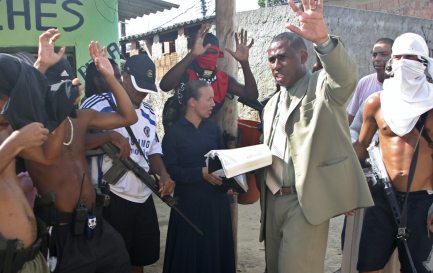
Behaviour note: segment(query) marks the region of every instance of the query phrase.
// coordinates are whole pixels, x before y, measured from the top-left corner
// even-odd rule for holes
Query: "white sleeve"
[[[156,132],[155,131],[155,136],[152,141],[150,147],[149,151],[149,155],[156,154],[163,154],[162,152],[162,148],[160,143]]]

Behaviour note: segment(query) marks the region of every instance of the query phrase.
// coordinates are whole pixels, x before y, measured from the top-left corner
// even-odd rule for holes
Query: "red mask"
[[[196,59],[197,64],[203,69],[206,70],[215,70],[217,63],[218,59],[223,57],[224,53],[216,46],[215,45],[211,45],[207,50],[211,52],[207,52]]]

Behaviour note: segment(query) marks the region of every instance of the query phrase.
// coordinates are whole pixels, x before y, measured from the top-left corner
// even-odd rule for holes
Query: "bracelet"
[[[324,48],[328,46],[331,42],[331,39],[329,35],[328,34],[328,39],[324,42],[320,44],[314,44],[315,47],[320,48]]]

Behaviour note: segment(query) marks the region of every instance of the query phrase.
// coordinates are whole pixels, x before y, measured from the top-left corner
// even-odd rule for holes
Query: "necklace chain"
[[[203,75],[198,75],[200,74],[196,73],[198,77],[199,80],[202,80],[208,82],[210,84],[211,84],[216,81],[217,77],[215,73],[215,75],[212,76],[214,77],[207,77]]]
[[[74,129],[73,124],[70,118],[68,117],[66,118],[68,119],[70,126],[70,138],[68,142],[63,142],[63,145],[68,146],[72,143],[74,134]]]

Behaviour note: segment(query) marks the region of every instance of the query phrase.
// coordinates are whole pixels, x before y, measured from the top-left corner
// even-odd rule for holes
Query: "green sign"
[[[102,46],[106,46],[110,57],[118,60],[120,52],[118,44],[118,15],[117,10],[118,4],[118,0],[0,0],[0,52],[2,48],[37,47],[39,35],[46,30],[52,28],[58,28],[62,34],[61,38],[56,42],[56,46],[65,46],[72,49],[75,53],[75,59],[79,76],[83,77],[86,65],[90,59],[88,52],[88,45],[91,40],[99,41]]]

